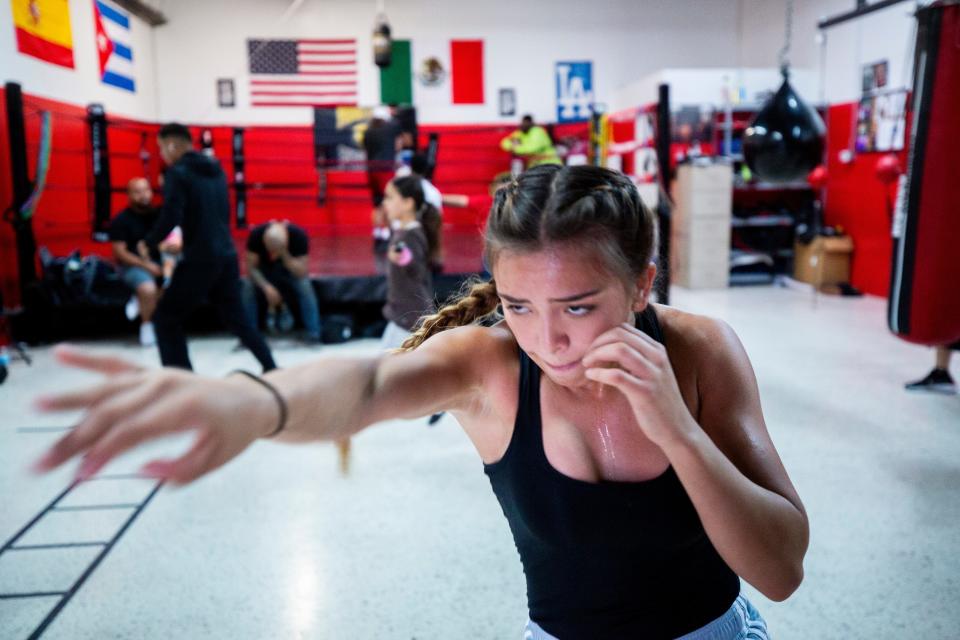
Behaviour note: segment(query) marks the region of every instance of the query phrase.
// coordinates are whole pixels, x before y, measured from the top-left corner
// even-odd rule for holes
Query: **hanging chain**
[[[779,53],[779,64],[781,71],[787,70],[789,66],[789,60],[788,55],[791,47],[792,37],[792,31],[793,9],[794,4],[793,0],[787,0],[786,5],[785,32],[785,42],[784,46]]]

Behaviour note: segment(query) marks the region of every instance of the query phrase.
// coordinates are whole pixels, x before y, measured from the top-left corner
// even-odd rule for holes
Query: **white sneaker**
[[[125,314],[129,321],[133,321],[139,314],[139,304],[138,299],[136,295],[132,295],[128,301],[125,306]]]
[[[145,322],[140,325],[140,335],[139,337],[141,346],[154,346],[156,343],[156,338],[154,328],[152,322]]]

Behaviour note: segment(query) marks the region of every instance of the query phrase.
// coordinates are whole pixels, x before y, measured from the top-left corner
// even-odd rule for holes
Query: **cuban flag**
[[[94,7],[97,49],[99,56],[99,68],[102,82],[135,93],[135,86],[133,70],[133,53],[131,43],[131,25],[129,15],[102,0],[94,0]]]

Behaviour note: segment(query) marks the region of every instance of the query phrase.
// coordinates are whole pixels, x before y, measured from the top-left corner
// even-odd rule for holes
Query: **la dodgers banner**
[[[555,71],[557,104],[557,122],[577,122],[589,119],[593,100],[592,77],[592,61],[576,61],[574,62],[557,62]]]

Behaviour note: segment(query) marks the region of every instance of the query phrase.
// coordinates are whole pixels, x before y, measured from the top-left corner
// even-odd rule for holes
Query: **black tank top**
[[[521,349],[518,409],[511,441],[501,461],[483,466],[510,526],[526,577],[528,606],[531,619],[559,639],[672,639],[695,630],[723,614],[732,604],[740,592],[739,579],[714,549],[690,500],[671,466],[659,477],[643,482],[584,482],[562,474],[550,465],[543,447],[539,389],[541,370]],[[638,319],[637,327],[659,342],[664,343],[655,313],[650,305]]]

